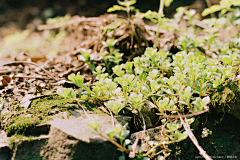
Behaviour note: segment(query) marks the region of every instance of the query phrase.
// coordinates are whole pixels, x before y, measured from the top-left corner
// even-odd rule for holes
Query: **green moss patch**
[[[3,115],[2,114],[2,119],[4,123],[2,123],[2,128],[7,132],[8,136],[17,135],[37,135],[37,133],[32,133],[35,129],[36,125],[38,125],[44,123],[49,120],[53,119],[53,116],[57,116],[55,115],[62,112],[66,112],[70,114],[69,110],[72,110],[81,109],[76,103],[74,100],[68,98],[64,98],[60,96],[56,95],[52,95],[47,97],[37,99],[32,101],[31,106],[30,108],[25,110],[19,106],[17,108],[16,105],[11,107],[11,108],[15,108],[10,112]],[[102,115],[106,113],[99,110],[96,106],[96,105],[90,102],[85,102],[81,104],[87,108],[85,109],[91,111],[94,113]]]
[[[2,128],[6,131],[8,135],[20,134],[24,134],[25,133],[27,129],[34,127],[39,124],[43,123],[51,119],[52,119],[53,115],[55,115],[61,112],[64,112],[70,109],[74,110],[79,108],[75,103],[74,105],[74,101],[70,99],[63,98],[57,95],[53,95],[51,96],[37,99],[32,101],[31,107],[27,110],[23,110],[22,108],[14,110],[10,112],[3,115],[2,114],[2,119],[4,123],[2,124]]]
[[[238,80],[229,80],[218,86],[212,93],[211,98],[211,104],[217,111],[225,113],[228,112],[234,111],[236,106],[235,103],[240,101],[240,81]]]

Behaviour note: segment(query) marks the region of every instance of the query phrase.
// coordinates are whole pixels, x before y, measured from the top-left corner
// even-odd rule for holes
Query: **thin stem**
[[[88,118],[89,118],[89,115],[88,114],[82,105],[76,100],[77,104],[81,107]]]
[[[160,26],[162,18],[163,11],[164,5],[164,0],[160,0],[160,3],[158,15],[158,22],[157,26],[158,24],[156,35],[155,43],[154,44],[154,48],[158,47],[157,46],[158,39],[159,35]]]
[[[110,73],[110,71],[108,63],[106,59],[105,60],[105,56],[103,59],[107,69],[107,72]]]
[[[114,119],[113,115],[111,110],[107,107],[108,111],[110,112],[112,123],[112,127],[115,128]]]
[[[107,137],[100,133],[98,133],[99,135],[107,140],[113,144],[117,147],[126,152],[130,151],[128,150],[116,142]]]
[[[143,126],[144,134],[146,133],[146,125],[145,120],[141,112],[139,110],[139,114],[142,119],[143,122]]]

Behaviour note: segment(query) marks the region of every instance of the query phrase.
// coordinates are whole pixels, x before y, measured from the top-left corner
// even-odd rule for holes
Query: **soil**
[[[238,125],[240,121],[234,116],[230,114],[224,114],[213,111],[212,112],[200,118],[200,117],[196,120],[199,125],[196,125],[193,132],[197,139],[200,145],[207,153],[213,159],[228,159],[235,160],[239,159],[240,155],[240,147],[239,149],[240,140],[239,136],[240,132]],[[170,147],[173,151],[172,159],[182,159],[186,160],[197,159],[204,159],[199,154],[199,152],[193,144],[190,139],[181,142],[177,145]],[[212,134],[207,137],[203,138],[201,137],[202,131],[204,127],[205,127],[212,131]],[[221,122],[220,120],[223,116],[223,120]]]

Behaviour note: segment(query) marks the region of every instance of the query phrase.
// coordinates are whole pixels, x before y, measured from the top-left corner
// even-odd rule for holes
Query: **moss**
[[[70,104],[74,103],[74,101],[70,99],[63,98],[57,95],[54,95],[42,98],[41,98],[34,100],[33,101],[30,108],[25,110],[17,110],[15,109],[10,112],[3,115],[2,114],[3,122],[7,117],[8,119],[3,125],[2,123],[2,128],[6,131],[8,135],[24,134],[27,129],[35,127],[37,125],[52,119],[52,116],[58,113],[63,112],[69,109],[75,109],[79,108],[75,105],[73,105],[69,106],[65,104]]]
[[[8,118],[6,122],[2,125],[2,128],[7,132],[8,136],[22,135],[26,135],[31,134],[31,129],[35,130],[34,129],[36,125],[43,123],[52,119],[55,115],[59,113],[64,112],[71,113],[67,111],[69,110],[73,110],[80,109],[82,108],[78,106],[74,100],[61,97],[57,95],[53,95],[46,97],[37,99],[32,101],[31,106],[29,109],[24,110],[20,107],[16,108],[16,107],[10,112],[3,115],[2,116],[3,121],[7,118]],[[96,105],[91,102],[83,102],[82,105],[85,106],[87,110],[91,111],[96,114],[102,115],[106,115],[106,114],[97,108]],[[14,104],[15,106],[18,104]]]
[[[23,117],[23,115],[19,116],[15,119],[15,122],[7,126],[6,131],[8,135],[18,134],[22,134],[25,130],[36,125],[40,123],[40,119],[39,121],[38,117]]]
[[[230,80],[226,81],[222,84],[217,87],[213,92],[212,90],[211,99],[211,106],[217,110],[217,111],[225,113],[230,111],[234,109],[235,103],[235,102],[240,100],[240,81],[238,80]]]

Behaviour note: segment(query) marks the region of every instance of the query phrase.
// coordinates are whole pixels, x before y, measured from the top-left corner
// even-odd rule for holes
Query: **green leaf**
[[[204,97],[202,100],[202,104],[201,104],[203,107],[207,105],[210,101],[210,99],[207,95],[207,97]]]
[[[99,95],[99,89],[100,88],[96,87],[91,90],[97,95]]]
[[[219,86],[220,85],[220,81],[216,80],[217,81],[213,81],[214,87],[215,88]]]
[[[83,100],[87,99],[89,97],[86,95],[82,95],[81,98]]]
[[[91,94],[91,89],[89,87],[85,87],[84,85],[84,89],[90,94]]]
[[[114,129],[115,133],[116,132],[120,137],[123,130],[123,128],[121,124],[117,124]]]
[[[122,130],[121,134],[121,138],[122,137],[125,139],[129,136],[130,132],[129,130]]]
[[[74,91],[74,90],[70,88],[68,88],[61,90],[61,89],[57,91],[58,94],[63,97],[68,98],[72,98],[76,99],[76,96],[78,91]]]
[[[171,122],[167,124],[167,128],[168,128],[167,132],[172,132],[177,131],[180,126],[180,124],[173,122]]]
[[[125,63],[124,68],[128,74],[132,74],[132,70],[133,64],[132,62],[126,62],[126,65]]]
[[[158,19],[158,13],[155,11],[148,10],[147,12],[140,15],[140,19],[145,18],[150,20],[155,23],[157,23]]]
[[[158,107],[159,107],[159,110],[163,110],[161,109],[167,110],[168,108],[169,99],[170,98],[166,97],[162,100],[159,100],[159,102],[156,102]]]
[[[180,131],[175,131],[175,135],[174,139],[178,141],[180,141],[185,140],[188,136],[187,132],[185,130],[182,134]]]
[[[170,76],[172,77],[168,78],[165,77],[161,79],[171,87],[173,87],[173,86],[177,79],[175,76]]]
[[[119,99],[115,100],[111,100],[107,102],[104,102],[104,105],[108,108],[115,114],[117,115],[125,106],[124,99]]]
[[[200,63],[201,63],[205,60],[204,56],[200,56],[202,55],[198,56],[198,58],[197,58]]]
[[[165,0],[164,3],[165,6],[167,7],[171,6],[169,5],[174,1],[172,0]]]
[[[158,54],[157,49],[156,49],[152,47],[149,47],[145,50],[144,55],[145,55],[149,58],[152,58],[150,59],[154,58],[154,56]]]
[[[124,9],[122,7],[118,5],[114,5],[114,6],[109,8],[107,11],[108,12],[112,12],[122,10]]]
[[[150,83],[151,89],[153,93],[157,91],[160,87],[160,85],[156,82],[158,81],[151,81]]]
[[[183,55],[179,53],[178,52],[175,56],[175,60],[178,64],[182,64],[181,63],[183,59]]]
[[[188,104],[191,98],[192,94],[191,90],[192,92],[192,90],[190,86],[189,86],[183,91],[181,91],[179,95],[181,100],[183,100]]]
[[[111,140],[112,140],[115,132],[112,128],[109,129],[108,130],[107,128],[106,133]]]
[[[198,97],[199,98],[195,98],[197,99],[192,103],[195,105],[196,109],[193,110],[197,111],[201,111],[210,101],[210,99],[207,95],[207,97],[205,97],[202,99]]]
[[[187,121],[189,125],[193,123],[195,120],[195,118],[193,117],[188,119],[187,120]]]
[[[98,129],[99,123],[96,119],[90,118],[85,121],[87,121],[87,125],[94,129],[97,133],[98,131]]]
[[[118,3],[123,6],[128,7],[136,3],[136,0],[126,0],[122,1],[118,0]]]
[[[150,73],[149,71],[149,75],[152,79],[156,79],[159,74],[160,71],[156,69],[153,69]]]
[[[118,66],[113,67],[113,72],[120,77],[122,77],[124,75],[124,71],[122,70],[122,66],[120,65],[116,65]]]
[[[144,72],[143,72],[139,75],[139,79],[142,81],[145,81],[147,76],[148,75]]]
[[[225,56],[221,59],[224,64],[224,66],[229,65],[231,61],[228,56]]]
[[[142,99],[143,95],[141,94],[137,94],[134,92],[130,94],[129,99],[130,103],[137,104],[138,104],[142,103]]]
[[[212,5],[211,7],[207,8],[202,12],[202,16],[207,16],[209,14],[222,10],[223,7],[219,5]]]
[[[83,77],[79,76],[80,74],[80,72],[78,72],[77,75],[73,74],[69,75],[68,78],[69,80],[73,82],[76,86],[83,88],[83,81],[84,81]]]
[[[85,49],[81,49],[80,52],[82,54],[83,58],[82,60],[85,62],[89,62],[90,59],[91,49],[87,50]]]

